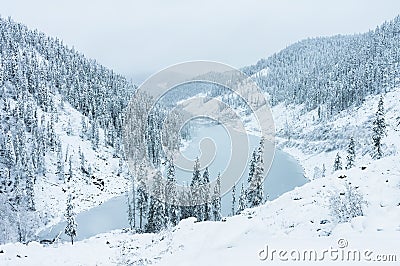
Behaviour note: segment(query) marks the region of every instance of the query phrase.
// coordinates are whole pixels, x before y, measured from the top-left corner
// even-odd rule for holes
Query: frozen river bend
[[[78,214],[76,220],[78,225],[77,230],[77,240],[82,240],[93,236],[97,234],[107,232],[111,230],[125,228],[129,227],[127,215],[127,201],[126,196],[122,195],[111,199],[96,207]],[[296,187],[301,186],[307,182],[302,168],[294,158],[287,153],[277,150],[274,157],[270,170],[264,182],[264,194],[268,195],[268,199],[272,200],[278,197],[284,193],[292,190]],[[218,173],[224,169],[230,160],[229,156],[231,149],[229,136],[223,126],[204,124],[193,131],[191,141],[186,144],[182,152],[187,158],[193,159],[198,156],[200,143],[205,137],[213,140],[217,149],[215,156],[212,162],[209,166],[210,175],[211,179],[215,179]],[[66,223],[63,221],[39,234],[41,239],[52,239],[61,232],[61,239],[68,240],[68,237],[63,233]],[[228,193],[222,197],[222,214],[227,217],[230,214],[231,206],[231,193]],[[191,173],[181,169],[177,168],[176,173],[178,183],[190,183]],[[241,179],[237,182],[236,193],[238,198],[240,191],[241,183],[246,182],[248,174],[248,169],[246,169],[243,174]],[[249,135],[249,139],[250,151],[256,148],[259,142],[259,138],[253,135]]]

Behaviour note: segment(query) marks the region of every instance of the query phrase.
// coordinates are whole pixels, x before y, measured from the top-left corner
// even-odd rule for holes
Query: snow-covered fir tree
[[[355,148],[355,144],[354,139],[355,138],[351,137],[347,148],[347,160],[346,169],[350,169],[350,168],[354,167],[355,161],[355,155],[356,157]]]
[[[179,222],[179,220],[178,195],[177,194],[175,166],[174,165],[173,159],[171,156],[167,161],[167,171],[166,176],[167,174],[167,180],[165,190],[165,216],[167,219],[170,224],[175,225]]]
[[[70,136],[73,134],[72,122],[71,119],[68,119],[66,130],[67,135]]]
[[[85,116],[81,116],[81,124],[80,137],[83,139],[87,139],[88,130],[87,125],[86,118]]]
[[[133,211],[133,206],[131,198],[129,195],[128,191],[126,193],[127,202],[128,210],[127,209],[128,221],[130,230],[134,230],[135,228],[135,213]]]
[[[58,179],[62,181],[64,181],[64,160],[62,150],[62,145],[60,140],[58,141],[57,150],[57,171]]]
[[[251,161],[250,159],[249,172],[248,178],[247,180],[248,184],[250,184],[253,176],[254,174],[256,164],[257,160],[257,156],[256,151],[255,149],[252,154]]]
[[[118,176],[122,175],[124,171],[125,163],[122,157],[120,157],[119,160],[118,165],[117,176]]]
[[[231,207],[231,215],[234,216],[235,214],[236,197],[236,185],[235,183],[232,187],[232,191],[231,194],[232,192]]]
[[[211,220],[211,214],[210,201],[211,197],[210,192],[210,183],[209,172],[208,167],[206,167],[203,173],[201,183],[200,190],[200,194],[202,202],[201,206],[202,208],[202,215],[203,221],[206,221]]]
[[[136,204],[139,217],[139,229],[143,231],[144,220],[146,216],[148,209],[148,197],[149,199],[147,184],[146,180],[147,176],[147,170],[146,172],[144,163],[141,163],[138,168],[137,177],[136,200]]]
[[[65,230],[65,234],[69,236],[71,240],[72,246],[73,244],[74,238],[76,237],[77,231],[77,224],[75,220],[75,215],[74,210],[73,199],[72,194],[69,194],[67,201],[67,206],[65,215],[67,222],[67,224]]]
[[[190,186],[184,184],[182,189],[179,194],[180,204],[180,219],[185,219],[193,216],[193,210],[192,203],[193,205],[192,199],[192,195]]]
[[[340,170],[342,170],[342,162],[341,157],[339,153],[337,153],[334,161],[333,170],[334,172]]]
[[[382,151],[383,145],[383,139],[386,135],[386,127],[384,110],[384,106],[383,97],[381,96],[378,104],[378,108],[376,112],[374,121],[373,122],[373,132],[372,136],[373,144],[373,151],[372,156],[374,159],[378,159],[382,158],[383,154],[383,149]]]
[[[246,195],[247,201],[247,205],[249,208],[259,206],[263,202],[264,198],[263,192],[264,188],[264,182],[263,184],[264,176],[264,138],[261,138],[258,149],[257,149],[255,166],[253,175],[252,175]]]
[[[191,182],[190,187],[192,204],[191,202],[191,216],[197,217],[198,221],[202,221],[203,219],[203,210],[202,205],[201,192],[200,187],[202,183],[202,178],[200,170],[200,162],[199,158],[196,158],[195,163],[193,169],[193,173]]]
[[[33,174],[31,161],[29,160],[26,164],[25,168],[26,180],[25,182],[26,186],[26,201],[25,201],[29,210],[34,211],[36,210],[35,206],[34,197],[34,186],[33,181],[34,179]]]
[[[214,187],[212,199],[212,206],[213,220],[215,221],[219,221],[221,218],[221,189],[220,176],[218,173],[218,176],[216,180],[216,183]]]
[[[131,230],[135,229],[136,227],[136,180],[135,175],[133,175],[129,173],[129,178],[128,187],[126,193],[127,204],[128,208],[127,212],[128,216],[128,222]],[[136,165],[133,173],[137,174]]]
[[[5,152],[4,156],[4,160],[8,166],[8,167],[12,167],[14,166],[16,162],[16,158],[14,146],[13,139],[11,131],[8,131],[6,135],[5,144],[5,149],[4,147]]]
[[[72,161],[72,155],[70,155],[69,158],[69,166],[68,173],[68,177],[67,181],[70,182],[73,177]]]
[[[164,198],[164,192],[165,188],[163,187],[162,180],[162,175],[160,171],[157,171],[153,178],[152,189],[150,197],[149,210],[147,220],[146,228],[146,232],[151,232],[153,233],[161,231],[166,225],[165,220],[165,214],[164,205],[162,201]]]
[[[244,184],[242,183],[239,199],[238,204],[238,208],[236,212],[236,214],[240,214],[246,207],[246,192],[244,188]]]
[[[98,149],[100,141],[99,131],[99,127],[97,119],[92,122],[91,129],[91,135],[90,133],[92,145],[93,149]]]

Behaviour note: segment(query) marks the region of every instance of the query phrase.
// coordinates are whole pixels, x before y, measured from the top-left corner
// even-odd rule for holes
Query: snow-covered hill
[[[318,120],[318,109],[307,112],[304,110],[302,105],[290,105],[286,106],[281,104],[273,108],[274,119],[277,133],[278,145],[282,149],[296,157],[304,167],[307,176],[311,179],[320,177],[324,164],[327,174],[332,173],[335,156],[339,152],[345,165],[346,160],[347,148],[351,137],[355,139],[356,161],[357,166],[367,165],[371,162],[373,149],[372,132],[373,122],[377,108],[380,95],[367,97],[363,104],[358,107],[353,107],[339,113],[327,121],[322,121]],[[400,89],[398,88],[383,94],[385,113],[385,121],[387,125],[387,136],[383,139],[384,151],[386,156],[392,155],[396,156],[400,150],[400,99]]]
[[[49,37],[44,34],[8,19],[0,18],[0,203],[0,244],[12,241],[26,242],[35,237],[35,232],[46,224],[55,222],[64,216],[67,195],[74,194],[75,213],[94,206],[126,190],[125,178],[129,178],[127,171],[119,160],[121,153],[121,129],[122,111],[135,87],[123,77],[87,58],[66,46],[58,39]]]
[[[11,244],[0,246],[0,264],[41,265],[45,264],[64,265],[107,265],[111,264],[134,265],[260,265],[271,263],[271,253],[265,262],[261,258],[267,253],[260,253],[267,245],[270,251],[274,249],[303,252],[307,250],[316,250],[319,259],[325,249],[363,252],[369,250],[368,256],[362,255],[360,265],[366,260],[382,260],[382,255],[396,255],[397,261],[400,260],[399,250],[397,246],[400,238],[400,169],[397,152],[400,144],[398,125],[400,90],[396,89],[384,95],[388,133],[385,142],[387,155],[379,160],[371,160],[368,150],[370,125],[379,97],[369,97],[361,107],[342,112],[329,122],[330,131],[342,145],[330,147],[329,139],[311,142],[308,138],[310,132],[318,132],[317,128],[323,126],[312,122],[313,111],[298,116],[291,123],[296,139],[291,138],[290,143],[282,137],[279,140],[281,146],[300,160],[310,178],[313,179],[315,165],[326,165],[326,176],[317,178],[265,205],[252,209],[248,209],[243,213],[220,222],[206,222],[196,223],[193,218],[184,220],[175,228],[169,228],[158,234],[133,234],[128,231],[116,231],[94,237],[77,243],[72,247],[68,242],[44,247],[34,242],[27,245]],[[346,184],[350,185],[364,197],[363,216],[352,218],[349,222],[339,223],[332,214],[330,198],[347,193],[345,188]],[[346,138],[357,132],[358,149],[355,168],[331,173],[334,156],[337,152],[345,153]],[[273,109],[278,130],[283,129],[286,121],[282,106],[278,106]],[[280,261],[276,252],[274,262]],[[326,256],[325,261],[330,262],[332,257]],[[342,243],[348,243],[347,247],[341,248]],[[391,260],[395,257],[383,257]],[[292,257],[286,256],[290,262]]]

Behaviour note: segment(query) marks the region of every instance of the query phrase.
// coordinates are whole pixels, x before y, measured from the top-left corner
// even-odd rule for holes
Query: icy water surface
[[[85,239],[93,236],[97,234],[128,227],[127,212],[127,203],[126,196],[118,196],[98,206],[77,215],[76,219],[77,223],[77,240]],[[304,176],[303,170],[296,160],[288,154],[281,151],[277,150],[270,170],[264,182],[264,192],[271,201],[282,194],[306,183],[308,181]],[[218,173],[223,171],[228,164],[230,158],[231,146],[229,137],[223,126],[217,125],[203,125],[194,131],[191,141],[182,152],[188,158],[193,159],[199,156],[199,143],[204,138],[211,138],[215,143],[217,151],[211,165],[209,165],[210,179],[215,179]],[[42,232],[39,237],[41,239],[53,239],[59,232],[64,230],[66,223],[61,221],[59,224]],[[176,170],[178,184],[190,183],[192,173],[178,168]],[[222,199],[222,214],[225,216],[230,215],[231,209],[231,199],[232,195],[228,192]],[[236,186],[236,205],[239,198],[242,182],[247,182],[248,170],[247,168]],[[251,148],[250,152],[258,146],[259,138],[249,134],[249,144]],[[60,238],[68,241],[68,237],[62,233]]]

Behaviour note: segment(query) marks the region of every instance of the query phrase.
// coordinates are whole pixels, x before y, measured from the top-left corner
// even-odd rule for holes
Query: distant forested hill
[[[262,59],[254,65],[246,67],[242,70],[249,75],[253,76],[263,90],[269,93],[271,104],[275,105],[281,102],[288,103],[304,104],[307,110],[319,108],[320,118],[328,117],[353,105],[360,105],[367,95],[384,92],[400,85],[400,15],[393,20],[385,23],[375,29],[363,34],[307,39],[294,44],[266,59]]]

